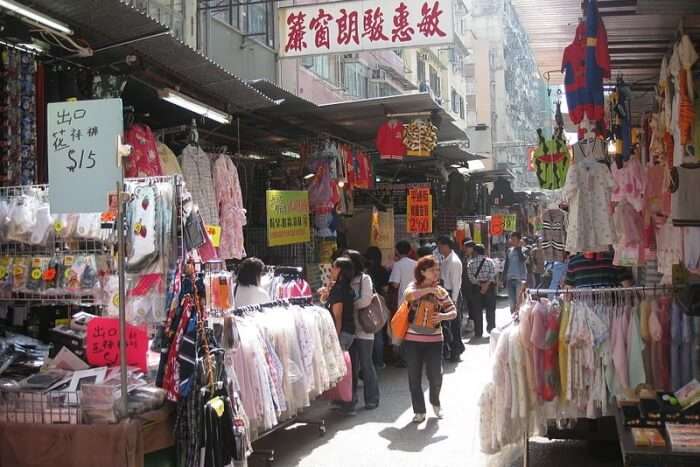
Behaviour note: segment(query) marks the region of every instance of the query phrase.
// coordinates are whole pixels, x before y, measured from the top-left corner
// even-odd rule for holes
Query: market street
[[[487,457],[480,452],[479,435],[479,399],[483,386],[489,382],[491,371],[488,340],[483,339],[468,346],[459,364],[446,363],[441,397],[444,410],[444,420],[437,420],[428,408],[428,421],[418,425],[411,423],[412,412],[405,370],[389,366],[380,373],[381,401],[379,408],[373,411],[359,410],[356,416],[347,417],[330,409],[328,402],[318,401],[299,417],[311,420],[326,419],[327,433],[322,438],[315,426],[296,425],[272,434],[255,444],[256,449],[274,449],[276,457],[273,467],[374,467],[382,466],[423,467],[489,466]],[[530,466],[548,466],[563,465],[565,461],[568,467],[616,467],[622,465],[615,449],[610,449],[613,462],[606,462],[595,459],[584,441],[550,441],[538,439],[530,442]],[[498,326],[506,325],[510,318],[506,304],[502,302],[497,312]],[[249,461],[250,467],[265,467],[264,456],[253,456]],[[522,458],[519,454],[512,467],[522,466]]]

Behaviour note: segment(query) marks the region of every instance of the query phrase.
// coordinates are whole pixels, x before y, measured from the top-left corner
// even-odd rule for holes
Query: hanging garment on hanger
[[[215,160],[213,172],[221,231],[221,242],[219,248],[219,256],[224,259],[240,259],[246,256],[244,241],[243,227],[247,223],[245,206],[243,202],[240,183],[236,166],[228,156],[222,154]]]
[[[395,119],[390,119],[379,127],[376,138],[376,147],[381,159],[386,160],[400,160],[406,156],[407,150],[406,146],[403,141],[405,132],[403,124]]]
[[[596,141],[587,144],[577,143],[574,147],[575,158],[577,162],[570,167],[568,173],[564,191],[569,203],[569,211],[566,244],[566,251],[571,253],[584,252],[598,252],[607,251],[609,247],[616,240],[609,211],[611,193],[614,185],[611,173],[605,165],[596,162],[603,154],[603,141]]]
[[[157,148],[156,139],[151,130],[147,125],[135,124],[125,131],[124,143],[132,146],[131,153],[125,162],[125,173],[126,177],[146,177],[159,176],[163,175]]]
[[[543,238],[541,246],[545,261],[564,261],[566,240],[567,220],[567,213],[562,210],[558,209],[549,209],[544,212],[542,216],[542,234]]]
[[[192,195],[193,202],[199,207],[199,212],[205,224],[210,225],[220,225],[216,198],[210,160],[209,155],[197,146],[189,145],[183,149],[181,156],[181,164],[187,189]]]
[[[539,144],[533,156],[536,173],[540,187],[544,189],[555,190],[562,188],[564,185],[570,162],[566,142],[555,139],[551,139]]]
[[[158,142],[157,146],[160,163],[162,169],[163,175],[169,176],[178,175],[182,175],[182,171],[176,156],[168,146],[163,143]]]

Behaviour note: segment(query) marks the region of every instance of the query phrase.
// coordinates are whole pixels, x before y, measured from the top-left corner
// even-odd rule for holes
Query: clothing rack
[[[594,289],[590,288],[555,289],[537,289],[527,288],[526,293],[533,295],[564,294],[591,295],[595,295],[608,293],[629,292],[641,292],[643,293],[647,291],[651,292],[662,291],[672,291],[682,288],[677,286],[633,286],[631,287],[619,287],[597,288]]]
[[[241,315],[247,312],[257,311],[261,311],[265,308],[294,305],[309,306],[313,304],[311,297],[304,297],[302,298],[293,298],[281,300],[277,300],[261,304],[244,306],[233,310],[233,314]],[[296,424],[312,425],[318,427],[320,436],[324,436],[326,432],[325,419],[315,420],[304,419],[294,416],[287,420],[281,422],[268,430],[261,433],[252,442],[258,441],[280,430]],[[275,449],[265,449],[255,450],[250,455],[265,456],[265,460],[268,466],[272,464],[275,460]]]

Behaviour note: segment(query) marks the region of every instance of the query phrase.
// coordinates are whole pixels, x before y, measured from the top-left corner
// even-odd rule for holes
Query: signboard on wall
[[[97,213],[105,211],[108,205],[109,193],[115,191],[117,181],[121,180],[121,169],[117,164],[118,137],[123,131],[122,99],[106,99],[51,103],[47,107],[48,161],[49,201],[51,214],[72,213]]]
[[[293,57],[356,52],[365,50],[392,49],[406,47],[427,47],[444,44],[452,43],[454,33],[452,0],[354,0],[309,5],[282,7],[278,9],[278,29],[280,33],[280,48],[279,53],[281,57]]]
[[[268,246],[277,246],[309,242],[310,238],[309,207],[308,191],[291,191],[269,190],[266,193],[267,228]]]
[[[414,188],[408,190],[407,203],[407,232],[412,233],[420,234],[423,233],[432,233],[432,198],[429,188]]]

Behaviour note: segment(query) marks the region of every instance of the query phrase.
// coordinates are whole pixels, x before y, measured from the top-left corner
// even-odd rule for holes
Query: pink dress
[[[221,228],[221,242],[219,248],[219,257],[223,259],[240,259],[246,256],[244,244],[243,226],[246,225],[246,210],[243,202],[237,168],[229,157],[221,154],[214,163],[213,172],[215,192],[218,208],[219,220]]]

